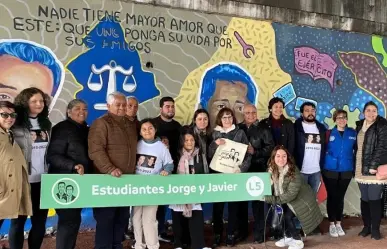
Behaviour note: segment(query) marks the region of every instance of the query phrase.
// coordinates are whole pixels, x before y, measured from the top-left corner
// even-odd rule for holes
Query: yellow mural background
[[[190,124],[197,102],[201,82],[203,75],[207,69],[219,63],[230,62],[237,64],[251,75],[256,83],[259,92],[257,106],[259,117],[264,117],[268,115],[268,110],[267,106],[275,91],[291,81],[291,77],[281,69],[277,61],[275,45],[275,32],[270,22],[253,20],[238,18],[232,18],[227,28],[227,36],[223,34],[222,38],[230,38],[232,42],[232,49],[220,47],[213,55],[208,62],[191,72],[186,78],[176,99],[176,114],[175,119],[183,124]],[[249,53],[252,58],[245,58],[243,55],[243,48],[233,35],[234,31],[238,31],[247,44],[251,44],[255,49],[255,54]]]

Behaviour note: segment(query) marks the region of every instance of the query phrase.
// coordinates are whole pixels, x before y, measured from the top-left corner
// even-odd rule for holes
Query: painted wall
[[[343,108],[349,112],[349,123],[351,127],[361,116],[360,111],[366,101],[376,101],[381,115],[386,116],[387,90],[387,38],[314,28],[214,15],[115,1],[96,0],[68,1],[37,0],[33,1],[17,0],[5,0],[0,3],[0,98],[12,100],[23,87],[38,86],[52,96],[50,119],[55,123],[65,119],[65,109],[68,101],[76,97],[85,99],[90,105],[89,123],[106,111],[106,95],[116,89],[140,99],[139,118],[152,117],[158,114],[158,102],[161,96],[175,96],[177,110],[176,119],[183,124],[190,123],[194,110],[199,106],[207,108],[213,117],[223,106],[230,106],[240,118],[243,104],[248,102],[257,105],[260,117],[266,117],[268,100],[274,96],[282,96],[286,102],[286,113],[291,118],[299,118],[299,106],[305,101],[314,101],[317,105],[317,119],[332,128],[332,113],[337,108]],[[352,183],[348,190],[345,203],[345,214],[359,214],[359,194],[356,184]],[[93,226],[90,209],[84,211],[84,225]],[[49,216],[54,217],[55,213],[52,209]],[[5,232],[7,228],[3,226],[1,232]]]

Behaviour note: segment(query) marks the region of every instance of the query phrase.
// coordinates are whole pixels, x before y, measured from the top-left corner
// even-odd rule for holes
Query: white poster
[[[243,160],[247,151],[247,145],[233,141],[228,139],[223,139],[227,142],[223,145],[219,145],[210,164],[210,168],[218,172],[227,173],[234,173],[236,168],[238,168],[243,162]]]

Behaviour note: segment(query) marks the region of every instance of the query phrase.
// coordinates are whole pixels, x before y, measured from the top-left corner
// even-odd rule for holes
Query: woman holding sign
[[[250,165],[251,158],[250,154],[246,153],[249,142],[244,131],[240,129],[236,126],[236,119],[232,110],[228,108],[222,108],[219,112],[216,118],[216,127],[215,127],[212,135],[213,141],[210,145],[209,150],[209,157],[212,158],[210,167],[217,173],[235,173],[246,172]],[[214,203],[213,206],[214,247],[219,246],[222,240],[223,220],[224,203]],[[226,244],[229,246],[235,246],[235,232],[237,224],[238,202],[228,202],[228,223]]]
[[[274,148],[268,164],[269,169],[268,171],[272,174],[271,178],[274,191],[273,196],[265,196],[264,201],[270,204],[275,204],[282,205],[283,210],[281,211],[285,225],[283,226],[286,230],[285,233],[285,237],[275,243],[276,247],[284,247],[288,246],[292,249],[302,249],[304,244],[298,231],[293,221],[294,216],[296,216],[300,222],[303,230],[305,234],[309,234],[320,224],[323,219],[323,217],[319,208],[312,189],[308,184],[304,182],[300,173],[294,162],[294,160],[288,151],[284,146],[281,145]]]
[[[204,218],[201,204],[184,204],[182,205],[170,205],[172,212],[172,218],[173,222],[172,224],[174,236],[174,248],[182,248],[184,243],[183,239],[189,236],[191,241],[191,249],[201,249],[205,248],[204,233]],[[202,174],[205,170],[203,154],[200,153],[200,149],[195,136],[193,129],[186,126],[182,128],[179,144],[179,161],[177,170],[177,174]],[[186,227],[186,223],[188,223],[188,230]]]
[[[66,113],[67,119],[59,123],[53,127],[51,139],[47,152],[46,160],[49,165],[48,173],[55,174],[77,174],[92,173],[92,164],[88,156],[88,138],[89,128],[86,122],[88,112],[86,103],[82,100],[78,99],[74,99],[69,102]],[[78,232],[81,222],[81,208],[72,208],[70,209],[55,209],[58,216],[58,224],[56,240],[56,249],[71,249],[75,248]],[[69,203],[73,202],[73,189],[72,185],[68,185],[64,182],[58,183],[58,190],[56,196],[58,201],[62,203]]]
[[[140,134],[142,138],[137,144],[136,167],[136,174],[143,175],[159,175],[166,176],[172,173],[174,167],[172,158],[168,149],[158,137],[156,137],[156,129],[152,119],[143,119],[140,124]],[[135,206],[133,209],[133,224],[135,240],[135,249],[145,249],[146,246],[149,249],[158,249],[159,247],[158,228],[156,215],[158,206]]]

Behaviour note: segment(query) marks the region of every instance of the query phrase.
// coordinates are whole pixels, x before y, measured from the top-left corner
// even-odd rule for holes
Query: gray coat
[[[30,169],[31,163],[32,145],[32,141],[30,131],[25,127],[16,125],[12,127],[12,131],[14,135],[14,138],[17,143],[21,149],[28,165],[29,170]],[[51,135],[51,128],[48,132],[47,130],[48,136],[48,141],[50,141]],[[48,166],[46,162],[45,163],[45,172],[48,172]]]

